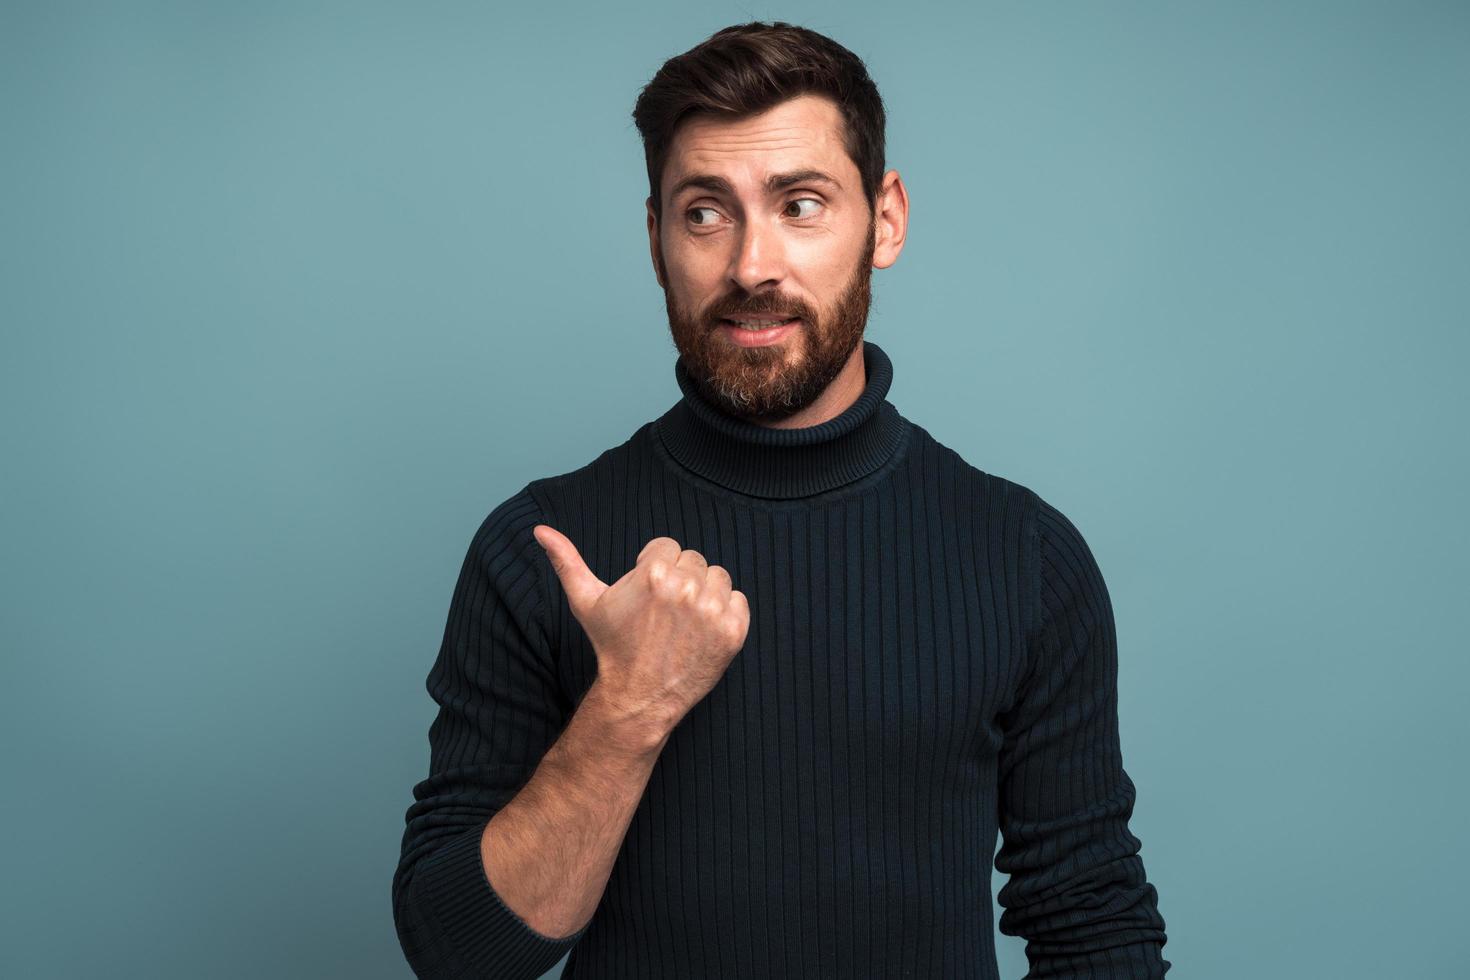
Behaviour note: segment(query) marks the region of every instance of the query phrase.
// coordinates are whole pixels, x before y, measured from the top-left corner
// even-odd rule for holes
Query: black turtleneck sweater
[[[881,348],[865,340],[866,390],[839,416],[811,428],[773,429],[736,419],[705,401],[677,359],[680,402],[580,469],[533,482],[492,510],[470,542],[426,689],[441,708],[430,730],[430,775],[414,787],[392,892],[396,929],[407,960],[421,977],[539,978],[570,951],[565,978],[995,978],[990,867],[1005,873],[999,931],[1025,939],[1031,978],[1163,977],[1164,922],[1129,825],[1136,792],[1119,754],[1115,628],[1105,581],[1078,528],[1029,488],[974,468],[887,402],[893,367]],[[499,899],[482,868],[480,841],[489,818],[519,791],[563,729],[596,674],[596,657],[531,529],[545,522],[570,537],[593,572],[610,583],[629,571],[647,540],[666,535],[727,569],[752,610],[747,640],[718,684],[678,724],[657,760],[594,916],[581,932],[558,939],[537,934]]]

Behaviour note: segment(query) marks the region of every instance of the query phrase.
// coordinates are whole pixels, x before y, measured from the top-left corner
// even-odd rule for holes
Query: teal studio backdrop
[[[0,10],[0,487],[4,874],[0,975],[18,978],[408,978],[393,929],[389,889],[413,784],[426,776],[432,705],[425,688],[466,544],[489,509],[532,479],[577,468],[674,403],[673,346],[646,248],[642,151],[629,115],[636,93],[663,61],[731,22],[783,19],[826,32],[866,59],[890,110],[889,159],[912,193],[909,241],[896,266],[877,272],[869,333],[893,358],[895,406],[978,467],[1030,486],[1071,516],[1091,543],[1112,593],[1120,646],[1120,714],[1125,766],[1139,789],[1134,821],[1181,979],[1465,977],[1467,585],[1467,315],[1470,304],[1470,5],[1459,3],[670,3],[651,4],[6,3]],[[1021,941],[1000,936],[1001,975],[1026,972]]]

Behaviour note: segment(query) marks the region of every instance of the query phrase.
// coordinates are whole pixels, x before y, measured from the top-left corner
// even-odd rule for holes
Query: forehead
[[[680,125],[671,144],[662,182],[663,192],[691,174],[711,174],[725,177],[733,184],[763,182],[768,173],[811,168],[834,174],[846,187],[852,184],[844,175],[856,176],[856,167],[848,156],[842,136],[843,118],[835,103],[824,96],[803,95],[783,102],[768,110],[736,120],[705,114],[692,115]]]

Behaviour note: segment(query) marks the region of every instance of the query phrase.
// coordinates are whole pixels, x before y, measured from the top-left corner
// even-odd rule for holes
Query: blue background
[[[1071,516],[1094,548],[1117,612],[1124,762],[1140,790],[1134,820],[1181,978],[1454,976],[1463,966],[1467,716],[1467,302],[1470,291],[1470,5],[1463,3],[849,3],[609,5],[6,3],[0,16],[0,505],[4,866],[3,973],[16,977],[409,977],[391,925],[390,884],[412,785],[426,774],[433,705],[424,690],[465,546],[487,511],[533,478],[577,468],[674,402],[673,347],[646,249],[642,150],[628,113],[660,62],[734,21],[783,18],[829,34],[865,58],[890,109],[889,159],[912,193],[908,245],[896,266],[877,273],[869,334],[894,360],[893,403],[976,466],[1030,486]],[[1002,975],[1025,972],[1020,941],[1000,937]]]

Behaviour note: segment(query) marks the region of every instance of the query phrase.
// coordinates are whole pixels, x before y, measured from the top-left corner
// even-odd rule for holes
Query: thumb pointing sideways
[[[546,553],[552,567],[562,584],[572,611],[580,621],[583,615],[609,587],[589,569],[574,544],[567,537],[548,525],[538,524],[533,529],[533,535]]]

